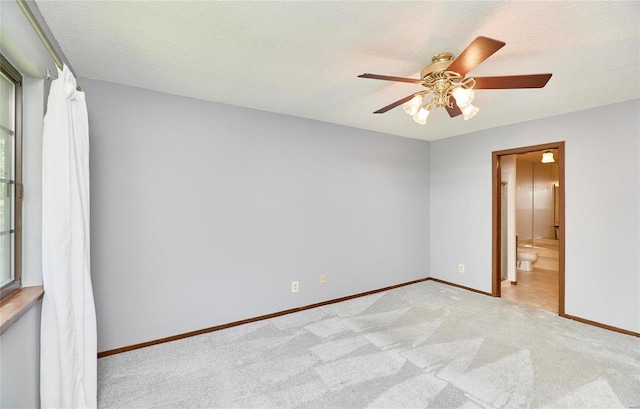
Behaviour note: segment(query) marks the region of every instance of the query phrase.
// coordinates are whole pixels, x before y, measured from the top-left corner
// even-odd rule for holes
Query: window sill
[[[43,286],[34,286],[30,287],[23,287],[5,299],[0,302],[0,335],[3,333],[32,307],[43,298],[44,293]]]

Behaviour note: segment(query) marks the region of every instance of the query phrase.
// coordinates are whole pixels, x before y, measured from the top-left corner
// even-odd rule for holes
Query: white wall
[[[487,292],[491,292],[491,182],[492,178],[491,151],[501,150],[565,140],[566,226],[566,313],[572,315],[636,332],[640,331],[640,261],[637,256],[640,245],[640,145],[639,99],[626,102],[554,117],[507,126],[437,141],[431,143],[430,268],[431,276]],[[466,265],[465,273],[457,273],[458,262]],[[604,165],[601,158],[609,158]]]
[[[91,144],[92,273],[98,320],[98,350],[104,351],[428,277],[429,143],[335,125],[153,92],[84,78],[79,82],[87,94]],[[299,280],[300,292],[291,294],[291,280]],[[318,283],[322,272],[328,277],[325,285]]]

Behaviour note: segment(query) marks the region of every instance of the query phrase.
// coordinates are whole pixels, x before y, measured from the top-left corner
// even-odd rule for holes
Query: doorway
[[[516,293],[526,294],[525,292],[538,291],[539,286],[545,286],[548,292],[550,287],[557,292],[557,308],[549,308],[548,304],[541,308],[552,309],[560,315],[564,315],[564,278],[565,243],[564,184],[564,141],[493,152],[492,161],[494,171],[492,177],[492,296],[503,297],[503,285],[505,285],[505,297],[520,302],[512,297]],[[548,151],[554,152],[557,165],[557,180],[548,186],[542,185],[553,199],[553,222],[549,227],[549,240],[534,229],[534,222],[531,223],[531,235],[521,234],[524,239],[520,246],[529,248],[536,253],[543,254],[552,242],[557,248],[557,273],[541,269],[531,268],[516,269],[516,256],[518,249],[515,244],[516,240],[515,217],[514,212],[507,209],[515,203],[507,205],[506,200],[515,200],[516,190],[522,190],[522,186],[516,187],[516,179],[509,168],[517,155],[523,157],[539,156]],[[517,290],[518,274],[521,279],[520,283],[526,285]],[[526,301],[528,294],[521,299],[523,303],[535,305]],[[535,207],[531,205],[531,219]],[[532,183],[530,188],[532,193],[534,188]],[[541,298],[545,294],[540,293]]]

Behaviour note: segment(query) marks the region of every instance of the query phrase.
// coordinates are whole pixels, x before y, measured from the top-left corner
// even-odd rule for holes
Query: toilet
[[[538,256],[537,252],[533,251],[527,251],[517,250],[517,268],[527,271],[533,271],[533,267],[532,263],[536,261]]]

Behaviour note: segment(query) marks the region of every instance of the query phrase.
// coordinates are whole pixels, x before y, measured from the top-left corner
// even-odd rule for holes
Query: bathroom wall
[[[558,163],[541,163],[542,152],[533,152],[516,156],[516,182],[517,186],[516,193],[516,233],[521,241],[539,238],[555,238],[554,224],[555,220],[553,187],[558,180]],[[553,155],[557,158],[557,151]]]
[[[553,189],[554,185],[558,180],[558,166],[557,162],[549,163],[542,163],[538,160],[533,162],[533,173],[534,177],[533,186],[533,238],[548,238],[555,239],[554,218],[554,202]]]
[[[529,240],[533,238],[533,225],[532,221],[533,207],[532,201],[533,189],[533,167],[531,162],[524,159],[523,155],[516,156],[516,233],[520,241],[525,240]]]

